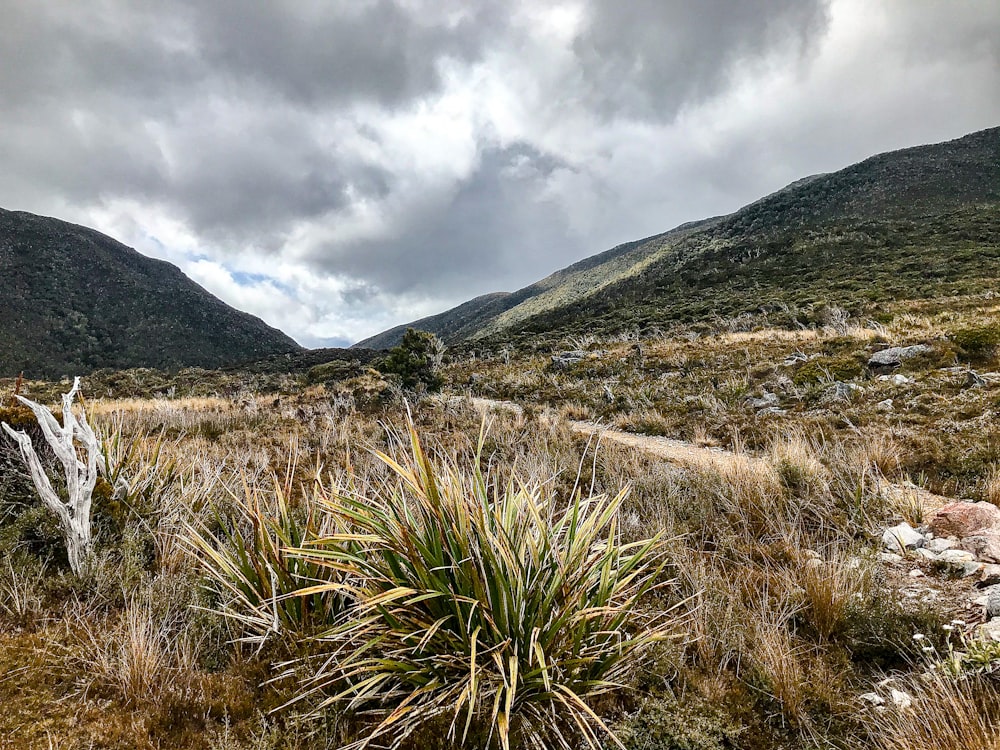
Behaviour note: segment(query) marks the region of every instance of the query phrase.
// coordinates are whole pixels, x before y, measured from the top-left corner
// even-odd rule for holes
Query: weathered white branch
[[[77,376],[70,391],[63,396],[63,426],[59,423],[48,408],[23,397],[17,396],[34,414],[48,443],[63,466],[66,480],[67,500],[63,501],[55,491],[32,444],[31,438],[24,431],[16,431],[7,423],[2,424],[3,429],[17,442],[43,504],[57,516],[64,535],[70,567],[77,574],[85,570],[92,546],[91,513],[92,495],[102,461],[100,442],[83,415],[78,419],[71,409],[79,387],[79,380]],[[86,463],[81,461],[76,446],[79,442],[86,456]]]

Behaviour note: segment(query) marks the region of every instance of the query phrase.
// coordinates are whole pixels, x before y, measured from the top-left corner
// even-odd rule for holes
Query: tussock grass
[[[638,604],[652,589],[659,571],[654,559],[660,536],[633,543],[620,542],[618,514],[625,496],[575,496],[563,507],[541,487],[511,479],[503,485],[477,468],[465,469],[440,457],[432,461],[411,429],[409,457],[402,461],[380,454],[394,477],[368,488],[354,484],[327,494],[322,505],[346,530],[297,551],[303,558],[341,571],[346,581],[317,586],[314,591],[344,593],[353,603],[341,624],[320,637],[329,648],[317,671],[303,680],[305,695],[326,694],[320,705],[343,703],[350,711],[375,715],[377,724],[354,748],[382,739],[394,747],[431,722],[444,717],[447,737],[463,745],[474,736],[481,742],[542,748],[597,746],[608,729],[593,708],[593,700],[622,686],[649,646],[673,633],[674,621],[644,617]]]

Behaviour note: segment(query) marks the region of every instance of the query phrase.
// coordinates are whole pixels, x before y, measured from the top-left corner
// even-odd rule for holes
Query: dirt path
[[[769,463],[766,457],[719,448],[704,447],[683,440],[626,432],[588,421],[567,421],[573,432],[635,449],[682,466],[724,465],[728,467],[748,463]],[[879,492],[890,497],[900,507],[921,507],[924,513],[932,513],[955,499],[932,493],[909,482],[898,483],[878,478]],[[524,410],[522,406],[514,402],[475,397],[453,397],[449,400],[468,402],[483,413],[494,411],[522,414]],[[542,422],[555,422],[555,416],[550,412],[542,416]]]

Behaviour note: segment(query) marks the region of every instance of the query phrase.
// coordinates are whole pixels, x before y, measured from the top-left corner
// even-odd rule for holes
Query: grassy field
[[[1000,502],[997,353],[1000,307],[991,292],[885,304],[878,319],[854,318],[836,306],[809,307],[810,322],[778,328],[768,316],[742,316],[646,336],[580,337],[540,349],[452,350],[441,371],[444,394],[406,393],[389,377],[361,364],[300,375],[204,371],[99,373],[84,381],[85,409],[104,441],[106,472],[94,492],[95,551],[85,575],[70,574],[59,528],[37,500],[13,446],[5,440],[0,456],[0,748],[339,748],[377,736],[372,747],[556,747],[615,746],[608,729],[629,749],[994,747],[999,706],[991,677],[999,654],[987,651],[976,668],[947,671],[933,666],[948,649],[950,620],[976,625],[960,594],[972,585],[916,561],[895,569],[878,560],[880,531],[897,520],[921,521],[920,495],[885,491],[909,485],[943,496]],[[576,430],[580,420],[727,451],[725,460],[674,460]],[[884,345],[926,344],[929,350],[890,373],[871,372],[867,359]],[[885,691],[889,677],[918,703],[918,710],[868,708],[861,694]],[[21,392],[52,404],[69,384],[29,382]],[[0,417],[41,437],[21,407],[6,405]],[[937,597],[906,597],[914,567]],[[562,349],[582,353],[563,365],[551,360]],[[472,397],[521,406],[486,408]],[[4,404],[15,384],[2,382]]]

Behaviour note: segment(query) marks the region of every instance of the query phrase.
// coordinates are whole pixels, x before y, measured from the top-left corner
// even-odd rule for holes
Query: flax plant
[[[268,496],[260,489],[244,483],[243,496],[233,495],[233,515],[229,518],[216,517],[217,532],[213,534],[208,525],[189,526],[188,543],[219,596],[217,611],[234,623],[243,641],[262,645],[271,636],[288,636],[283,643],[294,647],[296,639],[330,626],[345,605],[344,597],[333,588],[316,589],[318,583],[328,583],[340,575],[329,566],[318,564],[290,551],[312,542],[323,534],[322,519],[307,501],[305,508],[292,508],[285,489],[275,477],[273,493]]]
[[[414,733],[440,724],[448,741],[462,746],[555,748],[598,747],[607,728],[593,708],[594,699],[624,686],[641,656],[654,642],[671,637],[677,623],[667,613],[643,614],[639,602],[654,586],[662,569],[661,536],[626,544],[619,539],[619,511],[626,494],[575,497],[560,506],[545,483],[530,486],[514,478],[504,482],[482,472],[480,456],[466,469],[444,458],[431,461],[410,424],[410,456],[400,462],[383,453],[376,454],[390,470],[388,478],[365,484],[351,478],[342,490],[325,493],[321,505],[347,530],[298,549],[301,559],[328,566],[341,574],[339,581],[315,587],[314,592],[335,591],[354,602],[337,624],[321,636],[313,671],[303,679],[300,697],[316,697],[318,707],[336,706],[371,722],[353,749],[384,741],[395,749]]]

